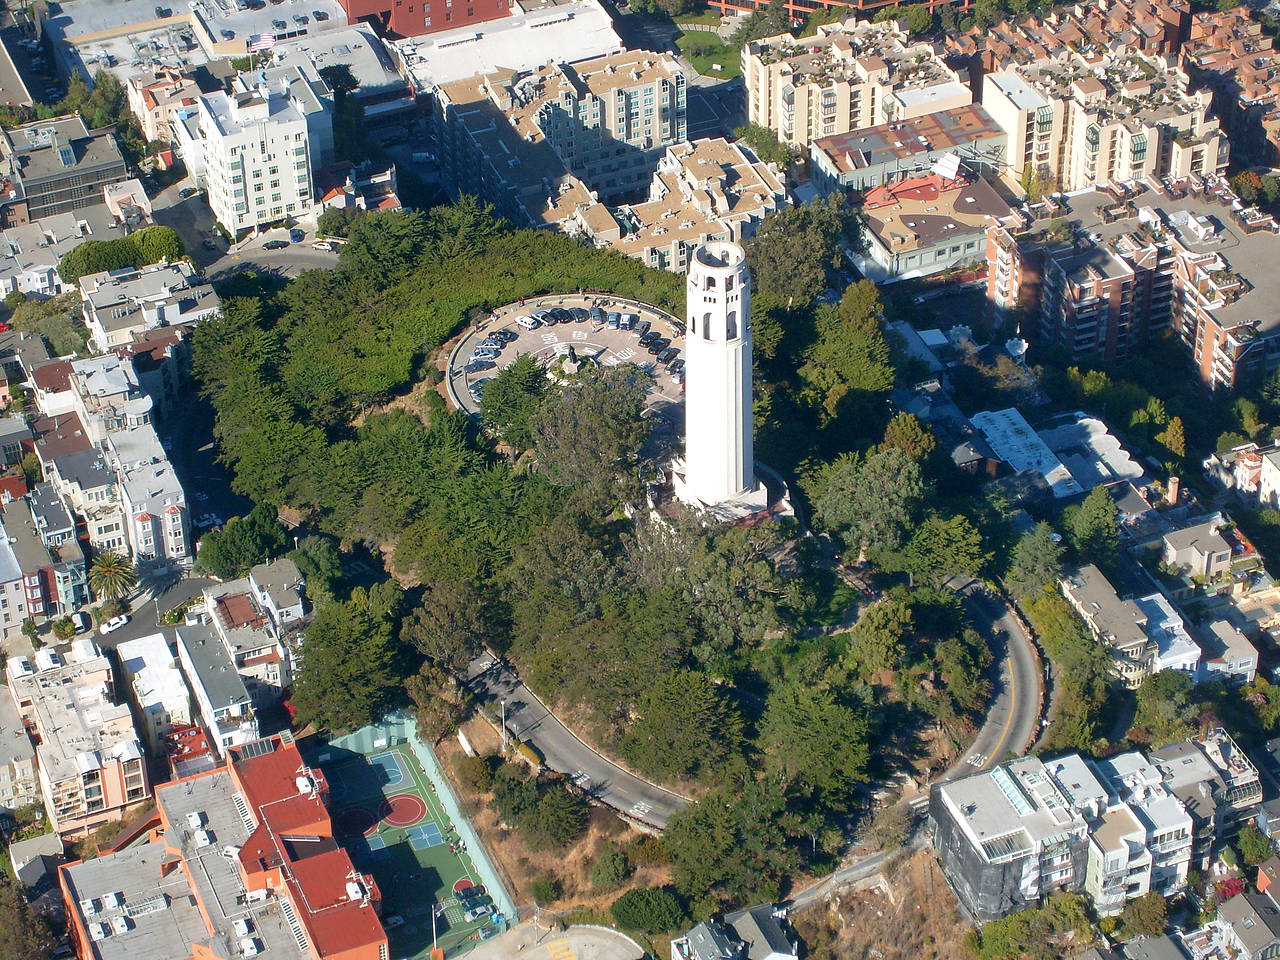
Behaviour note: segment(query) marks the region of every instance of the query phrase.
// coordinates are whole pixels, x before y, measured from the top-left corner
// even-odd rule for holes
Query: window
[[[709,313],[704,314],[703,327],[703,337],[704,341],[710,339],[710,330],[711,314]]]
[[[727,322],[726,333],[727,339],[736,339],[738,335],[736,311],[729,311],[727,318]]]

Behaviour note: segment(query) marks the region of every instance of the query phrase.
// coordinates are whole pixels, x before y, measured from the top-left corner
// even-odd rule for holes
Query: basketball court
[[[459,892],[481,882],[468,852],[463,849],[430,780],[407,745],[399,744],[357,759],[322,767],[329,784],[335,831],[359,868],[373,874],[383,897],[383,916],[400,915],[406,922],[387,931],[393,954],[398,957],[427,957],[432,945],[432,916],[433,912],[438,944],[451,956],[477,939],[480,930],[493,925],[490,916],[467,923]]]

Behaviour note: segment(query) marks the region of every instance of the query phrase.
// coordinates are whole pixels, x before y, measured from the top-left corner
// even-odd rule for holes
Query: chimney
[[[1180,496],[1180,479],[1176,476],[1170,476],[1166,493],[1166,501],[1173,506],[1177,506]]]

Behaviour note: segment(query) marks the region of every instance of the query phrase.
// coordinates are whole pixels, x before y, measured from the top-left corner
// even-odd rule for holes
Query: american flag
[[[276,42],[274,35],[270,34],[258,34],[250,36],[249,52],[254,53],[273,48]]]

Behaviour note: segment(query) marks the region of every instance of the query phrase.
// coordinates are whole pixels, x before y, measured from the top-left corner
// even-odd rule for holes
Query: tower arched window
[[[703,327],[703,340],[710,340],[710,330],[711,314],[709,313],[704,314]]]
[[[712,289],[716,289],[715,277],[708,275],[706,278],[705,289],[711,290]]]
[[[734,287],[734,279],[732,275],[726,276],[725,287],[725,292],[732,291]]]
[[[738,335],[737,328],[737,322],[736,311],[730,311],[727,316],[726,338],[731,340],[736,339]]]
[[[690,317],[690,333],[696,335],[697,331],[697,323],[696,314]]]

